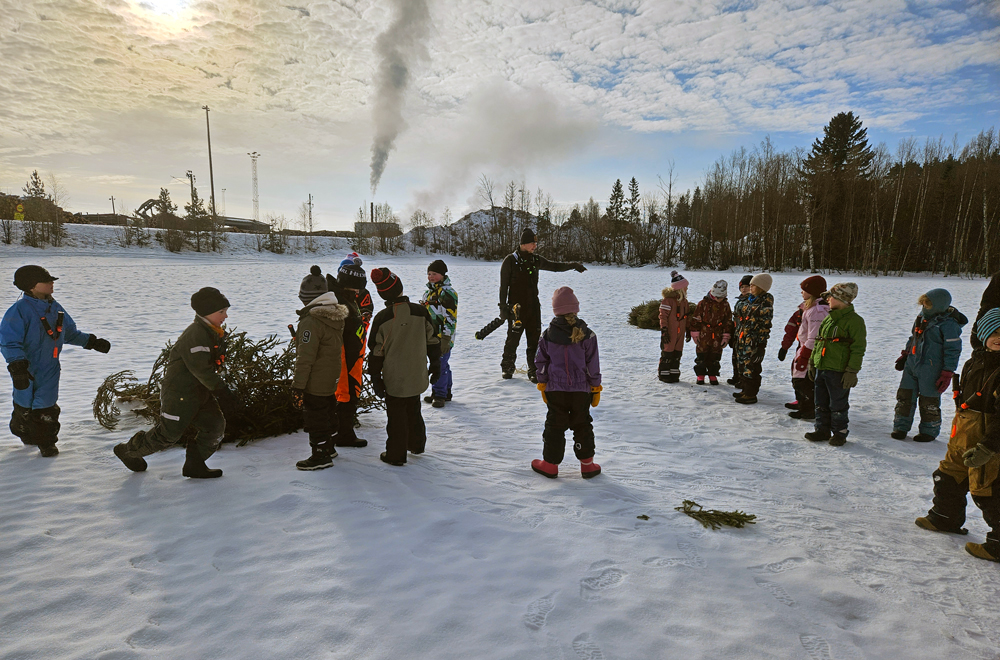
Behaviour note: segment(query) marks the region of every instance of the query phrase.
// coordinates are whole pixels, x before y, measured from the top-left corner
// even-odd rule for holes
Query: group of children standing
[[[354,252],[341,262],[335,277],[314,266],[300,285],[295,367],[291,388],[300,395],[312,455],[295,465],[304,471],[330,467],[339,447],[367,446],[354,432],[367,337],[368,373],[374,392],[387,402],[387,441],[381,460],[397,467],[425,449],[426,436],[419,396],[433,386],[425,401],[438,408],[451,400],[450,352],[454,344],[458,300],[441,259],[430,263],[426,290],[419,304],[410,302],[399,277],[387,268],[372,269],[372,281],[387,307],[375,316],[361,260]],[[957,377],[962,328],[969,320],[953,307],[947,290],[934,289],[919,297],[920,311],[895,366],[902,373],[891,437],[904,440],[919,409],[918,443],[935,440],[941,428],[940,395],[952,386],[957,409],[945,458],[934,473],[934,507],[915,524],[931,531],[964,534],[966,497],[970,492],[991,530],[983,544],[967,543],[966,550],[977,557],[1000,562],[1000,441],[1000,307],[983,307],[973,330],[973,354]],[[114,454],[132,471],[147,470],[145,456],[179,444],[189,427],[196,432],[187,444],[183,476],[215,479],[223,474],[205,463],[222,441],[226,422],[241,406],[220,375],[225,362],[225,323],[231,303],[217,288],[205,287],[190,297],[195,319],[172,345],[161,386],[161,414],[155,426],[114,447]],[[791,366],[791,383],[796,396],[790,417],[814,421],[815,429],[804,438],[842,447],[847,441],[850,390],[856,386],[866,348],[866,325],[853,306],[859,287],[851,282],[828,285],[818,274],[800,282],[802,302],[787,323],[777,358],[782,362],[797,339]],[[678,382],[684,342],[695,342],[697,383],[718,385],[723,348],[732,347],[737,403],[756,404],[773,314],[772,277],[766,273],[743,277],[734,309],[729,309],[727,282],[719,279],[696,306],[687,301],[688,280],[674,270],[660,306],[661,355],[658,373],[663,382]],[[65,342],[107,354],[111,343],[81,331],[52,295],[56,278],[37,265],[17,269],[13,282],[24,294],[6,313],[0,326],[0,345],[15,389],[10,431],[46,457],[57,455],[59,358]],[[538,388],[548,409],[543,434],[543,457],[530,465],[535,472],[554,479],[565,454],[565,431],[573,430],[574,451],[585,479],[599,475],[590,407],[598,406],[602,389],[597,336],[579,316],[579,301],[570,287],[560,287],[552,296],[553,319],[541,336],[534,362]]]

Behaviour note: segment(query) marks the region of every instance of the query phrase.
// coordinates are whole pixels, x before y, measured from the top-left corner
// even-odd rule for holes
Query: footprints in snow
[[[249,466],[245,466],[242,470],[243,473],[252,478],[257,478],[261,475],[259,469],[254,466],[250,465]]]
[[[783,573],[796,568],[807,562],[807,559],[800,557],[791,557],[780,561],[748,567],[749,570],[760,573]]]
[[[525,626],[534,631],[540,631],[545,625],[548,614],[554,609],[554,598],[556,591],[549,594],[530,603],[525,613],[522,618]]]
[[[598,645],[591,641],[587,632],[575,637],[572,643],[572,648],[581,660],[604,660],[605,656]]]
[[[707,564],[697,551],[694,545],[690,543],[681,541],[677,545],[678,549],[686,556],[683,558],[672,558],[652,557],[643,561],[643,565],[658,567],[664,567],[683,566],[700,569],[705,568]]]
[[[557,591],[530,602],[522,618],[524,625],[533,633],[543,633],[546,626],[547,617],[555,609],[555,596]],[[579,660],[605,660],[605,656],[599,645],[593,641],[588,633],[583,633],[576,636],[571,643],[572,648]],[[558,646],[557,640],[550,633],[544,633],[550,646]],[[624,576],[624,572],[617,569],[608,568],[597,578],[587,578],[583,579],[600,580],[608,571],[615,570]],[[611,560],[605,560],[592,566],[593,570],[601,565],[607,565]],[[560,652],[560,658],[564,656]],[[616,584],[621,584],[619,580]]]
[[[781,586],[777,584],[758,577],[754,577],[754,582],[760,587],[769,593],[779,602],[787,606],[791,607],[795,606],[795,602]]]
[[[800,641],[803,647],[812,660],[832,660],[832,655],[830,646],[828,642],[820,636],[809,634],[800,634]]]
[[[602,592],[616,587],[623,583],[628,573],[618,568],[607,568],[601,572],[601,574],[595,577],[584,578],[580,581],[581,591],[581,596],[584,600],[593,601],[599,600]]]

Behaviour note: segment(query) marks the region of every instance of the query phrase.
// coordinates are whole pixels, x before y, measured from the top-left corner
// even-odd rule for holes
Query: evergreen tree
[[[618,178],[613,187],[611,196],[606,211],[607,224],[610,230],[610,245],[611,253],[604,256],[603,260],[615,263],[621,263],[623,259],[624,245],[624,227],[626,219],[623,187],[621,182]]]
[[[43,199],[47,197],[44,184],[37,170],[34,170],[31,176],[23,188],[25,195],[30,198]]]
[[[863,128],[861,119],[850,112],[836,114],[823,129],[823,138],[814,140],[811,150],[804,162],[803,171],[808,178],[824,173],[838,174],[843,173],[856,176],[867,177],[870,172],[874,154],[867,141],[867,129]]]
[[[211,217],[205,208],[204,203],[198,194],[196,188],[192,188],[192,197],[190,202],[185,205],[186,221],[189,231],[193,232],[196,243],[196,250],[200,252],[202,245],[202,240],[207,239],[207,235],[211,227]]]

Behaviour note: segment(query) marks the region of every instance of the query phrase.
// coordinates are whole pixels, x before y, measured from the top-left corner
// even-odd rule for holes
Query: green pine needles
[[[651,300],[647,302],[633,307],[628,314],[628,323],[643,329],[651,329],[660,330],[659,313],[660,300]]]
[[[742,528],[749,524],[755,524],[757,516],[737,510],[730,512],[715,510],[704,510],[702,506],[691,500],[684,500],[681,507],[675,507],[675,510],[680,511],[699,522],[706,528],[717,530],[724,526]]]

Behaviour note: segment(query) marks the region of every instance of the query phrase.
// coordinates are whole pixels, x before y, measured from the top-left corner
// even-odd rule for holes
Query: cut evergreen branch
[[[724,526],[742,528],[749,524],[755,524],[757,516],[737,510],[729,512],[712,509],[707,511],[700,505],[690,500],[684,500],[681,507],[675,507],[675,510],[680,511],[700,522],[706,528],[717,530]]]
[[[224,441],[243,446],[252,440],[295,432],[302,427],[302,401],[291,389],[295,358],[295,341],[282,342],[275,334],[258,341],[248,338],[246,332],[234,330],[227,335],[225,370],[220,374],[242,405],[238,414],[227,420]],[[154,362],[148,379],[144,382],[138,381],[131,370],[120,371],[107,377],[98,389],[93,404],[93,415],[104,428],[116,430],[121,412],[117,403],[143,404],[131,410],[132,414],[155,423],[160,414],[160,390],[172,343],[168,342]],[[358,413],[384,408],[384,401],[375,396],[368,379],[364,378],[358,405]]]
[[[628,323],[643,329],[650,329],[659,330],[659,312],[660,300],[651,300],[649,301],[632,307],[628,316]]]

